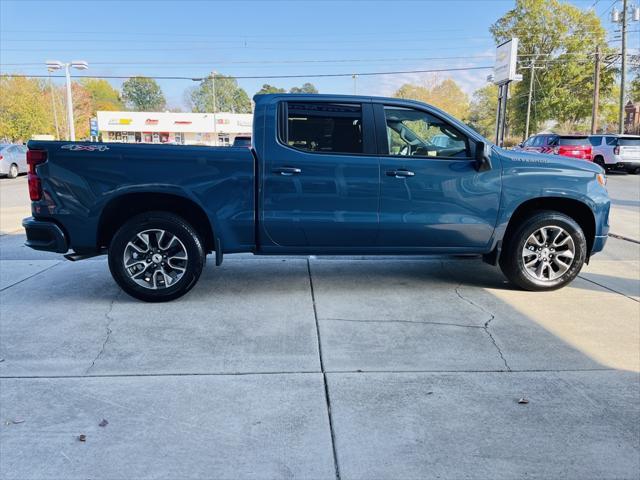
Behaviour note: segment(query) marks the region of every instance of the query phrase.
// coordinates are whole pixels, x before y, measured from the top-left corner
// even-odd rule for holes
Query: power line
[[[413,70],[370,72],[357,72],[326,74],[307,74],[285,75],[255,75],[247,76],[219,75],[220,78],[249,79],[275,79],[298,78],[315,78],[338,77],[352,77],[352,75],[365,76],[390,75],[418,73],[431,73],[455,71],[486,70],[493,69],[493,66],[476,66],[474,67],[446,68]],[[74,75],[74,78],[109,79],[128,79],[139,75],[124,76],[104,75]],[[144,77],[159,80],[194,80],[196,76],[146,76]],[[35,78],[48,78],[48,75],[0,74],[0,77]],[[64,78],[63,76],[57,75],[50,78]]]

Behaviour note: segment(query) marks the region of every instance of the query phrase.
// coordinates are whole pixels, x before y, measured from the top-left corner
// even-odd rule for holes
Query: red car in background
[[[550,145],[553,148],[552,153],[563,156],[585,160],[589,161],[593,161],[592,146],[589,140],[589,137],[585,135],[557,135]]]
[[[514,147],[515,150],[519,150],[535,152],[542,153],[553,153],[553,149],[552,142],[559,136],[556,134],[537,134],[530,137],[525,141]]]

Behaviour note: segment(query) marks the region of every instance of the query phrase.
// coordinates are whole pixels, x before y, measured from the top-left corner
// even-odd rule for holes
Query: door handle
[[[415,175],[415,173],[411,171],[405,169],[402,169],[398,170],[391,170],[386,172],[386,175],[389,176],[397,178],[402,178],[411,177]]]
[[[299,174],[303,171],[299,168],[291,167],[279,167],[273,170],[274,173],[278,173],[283,176],[290,176]]]

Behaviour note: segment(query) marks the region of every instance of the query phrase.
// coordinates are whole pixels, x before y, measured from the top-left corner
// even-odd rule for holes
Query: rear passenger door
[[[371,103],[354,103],[303,101],[283,101],[278,104],[277,140],[264,159],[261,223],[269,240],[280,246],[291,247],[362,247],[374,246],[378,229],[379,165],[375,144]]]

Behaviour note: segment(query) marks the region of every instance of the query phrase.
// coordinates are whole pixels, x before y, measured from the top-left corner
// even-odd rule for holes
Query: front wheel
[[[582,229],[572,218],[557,212],[543,211],[535,214],[521,223],[514,233],[507,238],[500,260],[500,266],[506,277],[514,284],[526,290],[539,291],[558,289],[570,282],[578,275],[586,259],[587,243]]]
[[[206,257],[202,242],[194,228],[179,216],[166,212],[147,212],[134,217],[127,222],[117,231],[110,244],[108,253],[110,270],[114,279],[125,292],[138,299],[150,302],[161,302],[175,299],[187,293],[196,283],[202,271]]]

